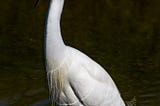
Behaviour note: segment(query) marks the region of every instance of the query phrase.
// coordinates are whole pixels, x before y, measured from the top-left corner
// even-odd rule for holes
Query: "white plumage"
[[[65,45],[63,41],[61,36],[60,23],[61,13],[63,9],[63,6],[64,0],[51,0],[50,5],[49,12],[47,20],[46,33],[46,46],[45,50],[46,58],[46,66],[48,81],[49,89],[52,100],[56,105],[83,106],[125,106],[125,105],[118,91],[118,90],[110,76],[108,74],[102,67],[87,56],[81,52],[71,47]]]

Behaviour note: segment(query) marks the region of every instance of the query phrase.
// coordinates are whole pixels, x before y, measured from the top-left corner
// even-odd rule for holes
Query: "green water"
[[[158,0],[118,0],[65,0],[65,5],[61,24],[63,37],[66,44],[74,47],[84,52],[104,67],[112,77],[119,89],[124,100],[129,101],[135,98],[136,100],[136,106],[158,106],[160,101],[160,19],[160,8]],[[48,93],[45,70],[43,62],[43,33],[45,18],[49,0],[41,0],[40,5],[36,8],[34,8],[34,4],[35,0],[22,0],[18,1],[12,0],[4,0],[0,2],[0,106],[50,106],[48,97]]]

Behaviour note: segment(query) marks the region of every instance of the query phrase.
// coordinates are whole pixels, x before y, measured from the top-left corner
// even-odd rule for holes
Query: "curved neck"
[[[61,60],[63,58],[65,47],[65,45],[62,38],[61,34],[60,23],[61,15],[63,8],[64,0],[51,0],[50,3],[49,13],[48,14],[46,28],[46,58],[48,62],[46,63],[53,64],[54,61],[54,63]]]

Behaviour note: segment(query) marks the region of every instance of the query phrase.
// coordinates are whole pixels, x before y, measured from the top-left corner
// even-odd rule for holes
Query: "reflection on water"
[[[159,13],[160,9],[158,0],[147,1],[139,0],[140,1],[121,0],[118,2],[114,0],[102,0],[97,2],[96,0],[82,0],[81,2],[78,0],[66,0],[65,6],[62,18],[62,29],[63,37],[66,43],[79,49],[84,52],[103,66],[113,78],[117,85],[125,101],[131,102],[135,96],[136,106],[157,106],[160,100],[159,95],[160,97],[160,71],[159,73],[160,65],[160,20],[159,22],[160,17]],[[0,106],[49,106],[48,91],[46,81],[46,77],[43,62],[43,31],[45,16],[49,0],[48,1],[42,0],[38,8],[33,8],[33,0],[23,0],[16,2],[13,0],[6,0],[1,2],[0,10],[2,11],[0,18],[1,23],[0,34],[0,75]]]

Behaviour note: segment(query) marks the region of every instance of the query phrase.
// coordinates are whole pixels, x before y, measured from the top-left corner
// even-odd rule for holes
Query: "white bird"
[[[125,106],[124,102],[123,101],[117,88],[112,79],[106,71],[98,64],[93,60],[86,55],[79,51],[75,49],[64,44],[61,34],[60,23],[61,15],[63,8],[64,0],[50,0],[50,6],[48,15],[47,20],[45,32],[45,51],[46,67],[49,89],[52,101],[53,102],[57,105],[60,106]]]

